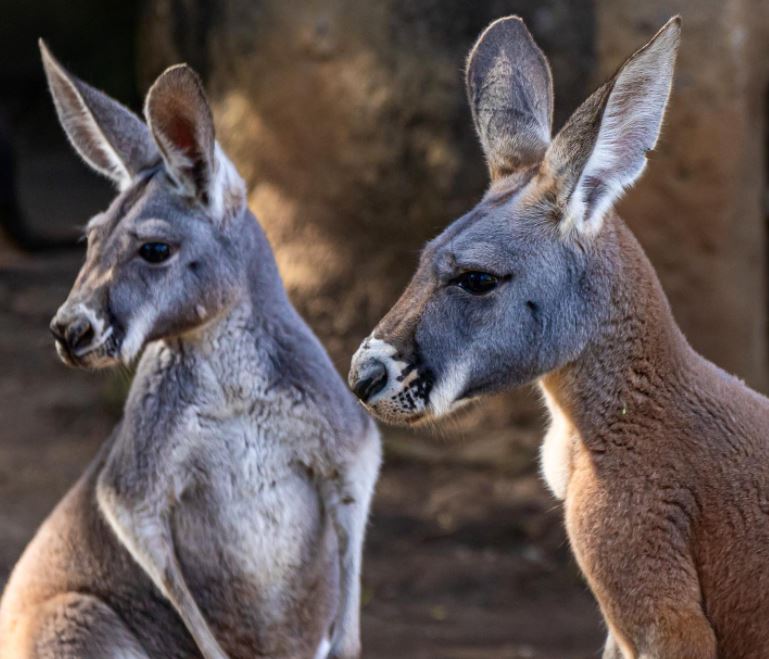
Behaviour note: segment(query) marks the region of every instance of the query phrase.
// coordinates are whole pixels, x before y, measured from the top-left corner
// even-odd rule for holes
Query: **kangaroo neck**
[[[662,411],[669,407],[674,391],[681,387],[694,354],[673,319],[668,302],[653,268],[635,238],[618,218],[611,226],[617,249],[611,250],[615,257],[608,270],[610,278],[606,310],[585,347],[575,360],[541,378],[541,385],[550,401],[555,404],[577,431],[589,448],[602,452],[627,442],[617,440],[620,435],[627,439],[643,433],[647,419],[660,417]]]
[[[275,368],[275,363],[286,363],[287,339],[296,333],[296,316],[284,290],[270,246],[255,218],[247,211],[233,230],[237,233],[237,257],[241,266],[241,286],[225,309],[202,325],[183,334],[162,340],[148,346],[139,369],[140,375],[146,368],[153,372],[161,371],[167,379],[186,386],[190,393],[210,398],[211,394],[230,402],[239,400],[246,401],[263,398],[280,375]]]

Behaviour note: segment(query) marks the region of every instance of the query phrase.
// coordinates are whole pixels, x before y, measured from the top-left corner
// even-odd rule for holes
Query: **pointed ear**
[[[181,64],[170,68],[160,75],[149,91],[145,106],[145,115],[153,136],[159,148],[169,174],[179,187],[182,194],[196,199],[205,205],[210,203],[215,170],[215,135],[212,115],[199,78],[189,66]]]
[[[158,162],[159,155],[146,126],[138,117],[119,103],[70,74],[53,56],[41,38],[39,44],[46,76],[60,122],[72,145],[82,158],[95,170],[116,182],[121,189],[125,188],[139,172]]]
[[[559,200],[564,210],[560,224],[563,231],[574,229],[587,234],[594,234],[601,228],[605,214],[627,188],[639,178],[645,168],[647,153],[655,147],[671,90],[675,63],[680,39],[681,22],[679,17],[674,17],[643,47],[630,57],[613,77],[593,94],[574,114],[554,140],[545,158],[545,169],[555,177]]]
[[[552,77],[547,60],[520,18],[514,16],[497,20],[482,33],[469,55],[466,70],[466,86],[473,118],[489,168],[492,181],[522,168],[540,162],[550,141],[552,126],[553,104]]]

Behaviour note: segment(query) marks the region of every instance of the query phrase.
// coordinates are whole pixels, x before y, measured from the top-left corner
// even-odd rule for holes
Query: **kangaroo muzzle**
[[[96,312],[82,303],[74,304],[65,303],[57,312],[50,324],[49,328],[54,338],[57,352],[64,363],[70,366],[94,367],[107,356],[109,345],[113,330],[99,316]]]
[[[416,423],[424,418],[428,411],[433,380],[429,371],[419,365],[417,358],[407,359],[400,355],[395,347],[382,339],[369,337],[362,344],[353,357],[348,382],[351,389],[371,413],[384,422],[409,425]]]

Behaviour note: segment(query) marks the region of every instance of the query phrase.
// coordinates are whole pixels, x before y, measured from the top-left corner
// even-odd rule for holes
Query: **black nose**
[[[370,359],[363,364],[359,369],[352,387],[353,391],[358,398],[364,402],[366,402],[383,389],[387,383],[388,375],[386,366],[380,361],[376,359]]]
[[[59,342],[64,343],[65,341],[65,336],[66,324],[59,322],[54,318],[49,325],[49,329],[53,337]]]
[[[63,343],[72,352],[87,346],[94,339],[94,331],[92,326],[88,320],[84,318],[78,318],[68,323],[58,322],[54,319],[50,325],[50,330],[55,339]]]

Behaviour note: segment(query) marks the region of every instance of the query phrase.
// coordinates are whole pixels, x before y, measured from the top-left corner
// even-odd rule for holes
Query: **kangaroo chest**
[[[267,630],[279,628],[308,614],[317,622],[329,618],[336,605],[337,575],[335,557],[336,538],[328,521],[316,486],[294,448],[304,433],[312,443],[311,431],[297,421],[274,415],[267,417],[249,414],[225,418],[214,418],[195,412],[196,421],[188,426],[186,441],[192,446],[184,461],[189,481],[174,512],[173,522],[180,561],[193,591],[214,619],[226,610],[244,619],[254,619],[243,628]]]
[[[540,471],[548,487],[554,495],[561,500],[565,499],[572,471],[574,453],[579,437],[570,421],[553,398],[542,388],[543,395],[550,415],[550,424],[542,443],[540,450]]]
[[[198,431],[188,438],[194,447],[186,461],[186,468],[191,471],[191,482],[182,497],[175,519],[179,534],[189,540],[189,547],[206,558],[206,548],[217,549],[210,555],[230,567],[264,581],[281,581],[294,571],[322,532],[325,522],[318,491],[307,468],[293,448],[306,432],[308,444],[312,442],[309,431],[300,424],[284,418],[255,418],[252,414],[227,418],[198,418]]]

